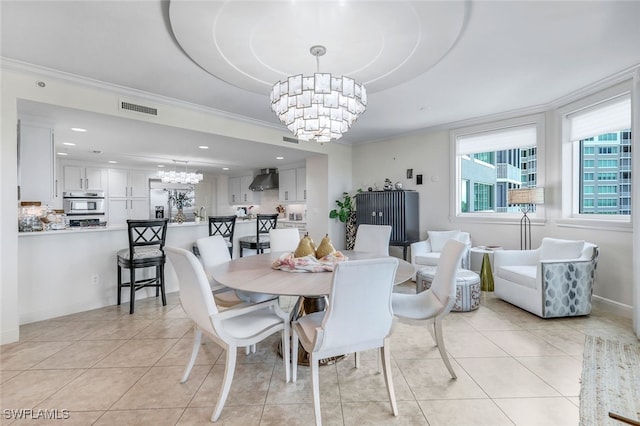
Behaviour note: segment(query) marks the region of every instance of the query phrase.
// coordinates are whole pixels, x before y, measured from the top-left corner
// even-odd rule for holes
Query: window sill
[[[456,216],[451,218],[451,223],[465,223],[484,224],[507,225],[519,225],[523,215],[514,216],[512,215],[505,215],[497,214],[492,216],[486,215],[480,215],[464,214],[466,215]],[[531,226],[539,226],[543,225],[548,221],[544,218],[537,218],[530,216],[528,216],[531,221]]]
[[[633,232],[633,227],[631,221],[617,221],[597,219],[571,218],[563,218],[556,221],[557,226],[561,227],[578,228],[597,230],[602,230],[624,232]]]

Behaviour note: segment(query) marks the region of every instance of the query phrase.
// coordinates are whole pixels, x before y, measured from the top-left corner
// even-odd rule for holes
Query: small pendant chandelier
[[[322,143],[341,138],[350,128],[360,115],[366,110],[367,98],[364,85],[356,83],[352,78],[319,72],[319,57],[325,54],[327,49],[323,46],[317,45],[310,48],[311,54],[316,57],[317,71],[313,76],[294,75],[274,85],[271,92],[271,109],[298,139],[308,141],[314,141]]]
[[[188,162],[186,161],[173,160],[174,164],[174,170],[168,171],[161,170],[157,172],[157,176],[160,178],[163,183],[196,184],[203,180],[203,176],[201,173],[187,172],[187,166]],[[185,163],[185,171],[177,172],[175,165],[177,163]]]

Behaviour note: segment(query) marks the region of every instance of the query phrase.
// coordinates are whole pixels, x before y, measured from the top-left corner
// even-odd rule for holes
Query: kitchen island
[[[19,323],[24,324],[117,304],[117,277],[116,252],[128,246],[127,226],[110,226],[108,227],[70,228],[58,230],[18,233],[18,301]],[[208,221],[201,222],[169,223],[165,245],[190,250],[197,239],[208,236]],[[234,259],[239,256],[238,238],[255,234],[257,221],[239,219],[236,223],[234,238]],[[165,289],[168,294],[179,290],[173,268],[168,262],[165,271]],[[153,288],[136,291],[136,300],[156,296]],[[283,220],[279,226],[304,226],[304,222]],[[128,292],[123,292],[123,305],[128,305]],[[128,280],[128,272],[124,271],[123,279]]]
[[[19,233],[18,244],[18,303],[19,323],[24,324],[116,304],[117,296],[117,277],[116,252],[128,246],[127,228],[122,226],[99,228],[85,228]],[[208,235],[208,222],[188,222],[183,224],[172,223],[168,225],[166,245],[190,250],[195,240]],[[168,262],[165,269],[166,293],[178,291],[178,287],[174,270]],[[155,297],[155,291],[151,289],[142,289],[136,293],[136,299]],[[123,292],[123,305],[128,306],[128,292]],[[128,280],[127,271],[123,279]]]

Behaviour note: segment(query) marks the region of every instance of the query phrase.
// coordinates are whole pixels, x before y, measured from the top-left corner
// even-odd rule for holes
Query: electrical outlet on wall
[[[99,275],[97,274],[93,274],[91,278],[91,281],[93,285],[99,285]]]

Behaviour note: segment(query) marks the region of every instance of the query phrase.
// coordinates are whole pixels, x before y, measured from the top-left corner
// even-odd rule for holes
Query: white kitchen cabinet
[[[240,177],[231,177],[228,179],[229,195],[229,204],[235,205],[240,203],[241,195],[240,191],[241,179]]]
[[[110,226],[121,225],[125,225],[127,219],[148,219],[150,215],[149,206],[149,194],[148,173],[144,171],[121,169],[108,169],[108,222]]]
[[[241,203],[252,203],[255,201],[254,196],[254,191],[250,190],[249,186],[253,180],[253,176],[242,176],[240,179],[240,187]]]
[[[19,199],[25,201],[40,201],[43,205],[47,204],[54,205],[59,199],[55,170],[54,143],[54,134],[52,129],[46,126],[21,122],[19,124],[18,157],[19,191]]]
[[[119,197],[148,198],[149,187],[148,184],[148,173],[144,171],[140,171],[123,169],[108,169],[108,197]]]
[[[244,204],[259,203],[260,198],[259,195],[249,189],[249,186],[254,178],[251,174],[245,176],[235,177],[231,177],[228,179],[229,191],[229,204],[233,205]]]
[[[296,187],[297,201],[306,203],[307,198],[306,181],[306,170],[305,166],[300,168],[296,168]]]
[[[302,167],[298,168],[279,170],[279,201],[282,202],[292,203],[297,202],[306,202],[306,168]]]
[[[63,168],[64,191],[102,191],[105,189],[104,180],[104,169],[97,167],[86,167],[71,165],[65,165]]]

